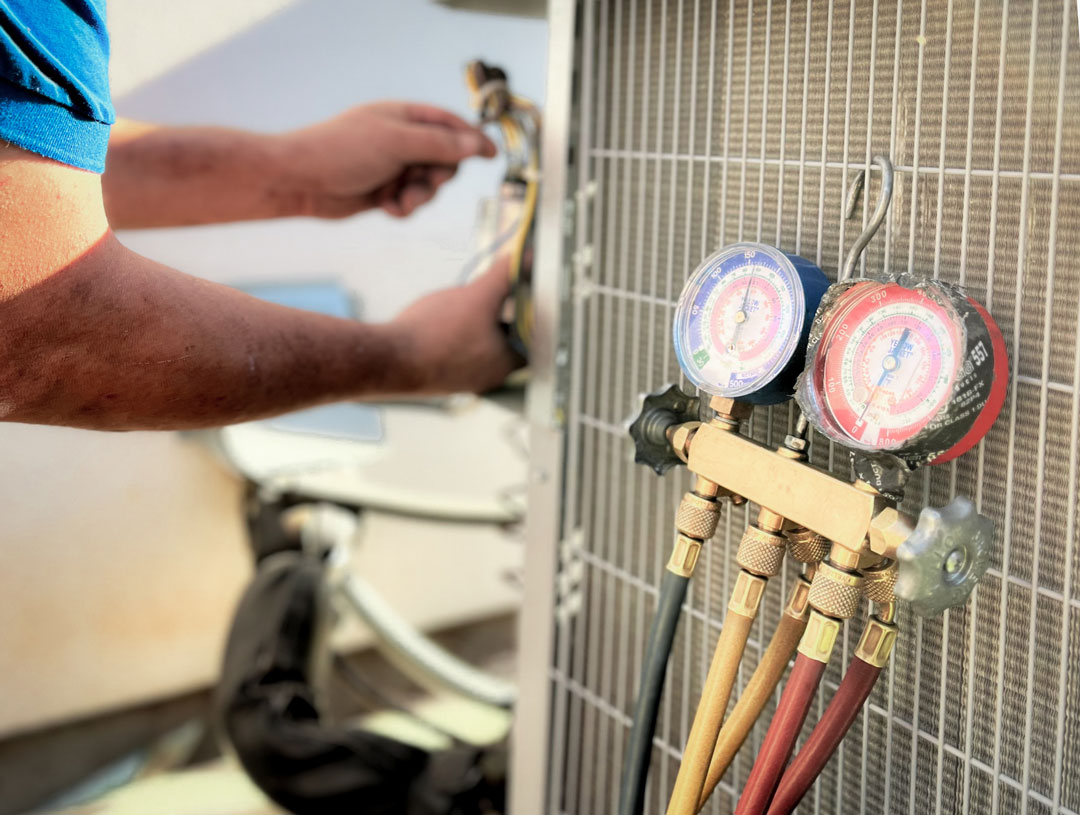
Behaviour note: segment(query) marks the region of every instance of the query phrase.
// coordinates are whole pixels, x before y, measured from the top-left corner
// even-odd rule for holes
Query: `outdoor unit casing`
[[[817,262],[832,280],[875,202],[881,174],[874,171],[854,219],[844,221],[844,190],[878,152],[893,158],[897,184],[886,227],[869,246],[862,272],[877,275],[906,270],[961,284],[996,317],[1009,347],[1011,370],[1006,406],[986,441],[954,463],[924,468],[910,481],[905,506],[911,511],[965,494],[997,525],[992,565],[967,606],[926,622],[902,608],[896,653],[861,716],[799,811],[810,813],[1080,813],[1080,578],[1078,488],[1080,429],[1080,67],[1076,2],[889,2],[729,2],[725,0],[587,0],[553,7],[553,55],[574,59],[563,86],[549,86],[549,162],[567,157],[570,169],[556,172],[541,230],[538,315],[548,340],[544,440],[561,451],[539,453],[559,465],[533,489],[533,510],[552,509],[557,523],[531,515],[536,546],[550,525],[547,555],[531,555],[532,597],[547,597],[525,613],[543,653],[527,655],[544,675],[522,703],[543,709],[543,721],[517,735],[543,777],[543,791],[514,812],[597,815],[613,812],[636,684],[679,497],[691,485],[684,468],[661,477],[634,463],[625,421],[637,411],[639,395],[682,379],[671,346],[674,301],[695,265],[724,244],[746,239],[771,244]],[[663,813],[735,575],[735,544],[757,507],[727,508],[691,584],[658,722],[646,812]],[[747,681],[778,619],[795,567],[769,586],[734,693]],[[705,811],[731,813],[761,742],[775,697]],[[862,628],[850,622],[804,730],[805,737],[837,685]],[[748,428],[753,438],[776,445],[794,421],[793,405],[756,410]],[[849,476],[847,453],[815,436],[811,462]]]

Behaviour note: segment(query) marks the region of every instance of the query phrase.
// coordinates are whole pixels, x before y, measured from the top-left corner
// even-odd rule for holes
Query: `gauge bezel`
[[[676,357],[686,377],[698,388],[713,395],[735,398],[747,396],[762,390],[777,379],[789,366],[806,333],[807,313],[807,297],[802,276],[790,257],[775,247],[753,242],[739,242],[727,246],[705,259],[688,279],[677,303],[672,326]],[[689,342],[690,323],[694,316],[691,311],[695,301],[712,274],[733,258],[744,255],[749,251],[767,257],[774,265],[779,273],[786,276],[792,293],[792,306],[791,329],[773,365],[745,384],[735,387],[722,387],[702,376],[698,367],[693,361],[693,350]],[[823,273],[813,267],[823,280]]]
[[[958,313],[946,300],[932,297],[926,291],[888,282],[862,281],[851,287],[838,298],[824,319],[821,339],[815,348],[812,368],[823,420],[830,424],[843,444],[855,449],[894,452],[902,449],[920,436],[945,409],[953,395],[964,357],[964,325]],[[850,364],[850,355],[859,352],[856,343],[874,329],[866,322],[897,303],[925,309],[942,324],[948,346],[940,346],[942,352],[949,352],[952,360],[942,392],[928,411],[902,426],[890,427],[879,425],[877,437],[872,443],[852,434],[850,419],[854,409],[844,381],[846,375],[856,376],[845,365],[845,360]],[[883,444],[882,434],[895,435]],[[937,337],[937,329],[930,327],[931,332]]]

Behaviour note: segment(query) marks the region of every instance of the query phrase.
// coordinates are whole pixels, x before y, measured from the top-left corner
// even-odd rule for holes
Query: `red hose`
[[[800,653],[796,658],[794,665],[745,787],[736,807],[735,815],[764,815],[796,742],[826,667],[825,663],[810,658]]]
[[[875,684],[882,669],[855,657],[852,661],[828,707],[801,750],[783,775],[767,815],[789,815],[816,780],[857,717]]]

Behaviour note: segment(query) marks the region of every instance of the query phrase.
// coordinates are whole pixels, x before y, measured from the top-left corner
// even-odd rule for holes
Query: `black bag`
[[[479,799],[486,799],[480,750],[463,747],[433,754],[380,735],[321,723],[313,687],[316,661],[323,652],[328,610],[322,563],[313,555],[284,551],[265,557],[241,600],[230,631],[216,706],[218,717],[247,774],[272,800],[295,814],[445,815],[480,811]]]

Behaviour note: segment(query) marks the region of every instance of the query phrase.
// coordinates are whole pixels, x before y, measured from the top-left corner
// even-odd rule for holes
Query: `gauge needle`
[[[756,266],[755,266],[744,290],[744,296],[739,310],[735,316],[736,327],[728,350],[733,352],[737,345],[737,341],[741,327],[747,321],[747,310],[749,294],[756,275]]]
[[[861,424],[866,413],[877,395],[879,390],[900,367],[900,355],[906,348],[906,342],[911,330],[905,327],[891,352],[882,358],[882,373],[870,394],[859,417],[858,423]]]

